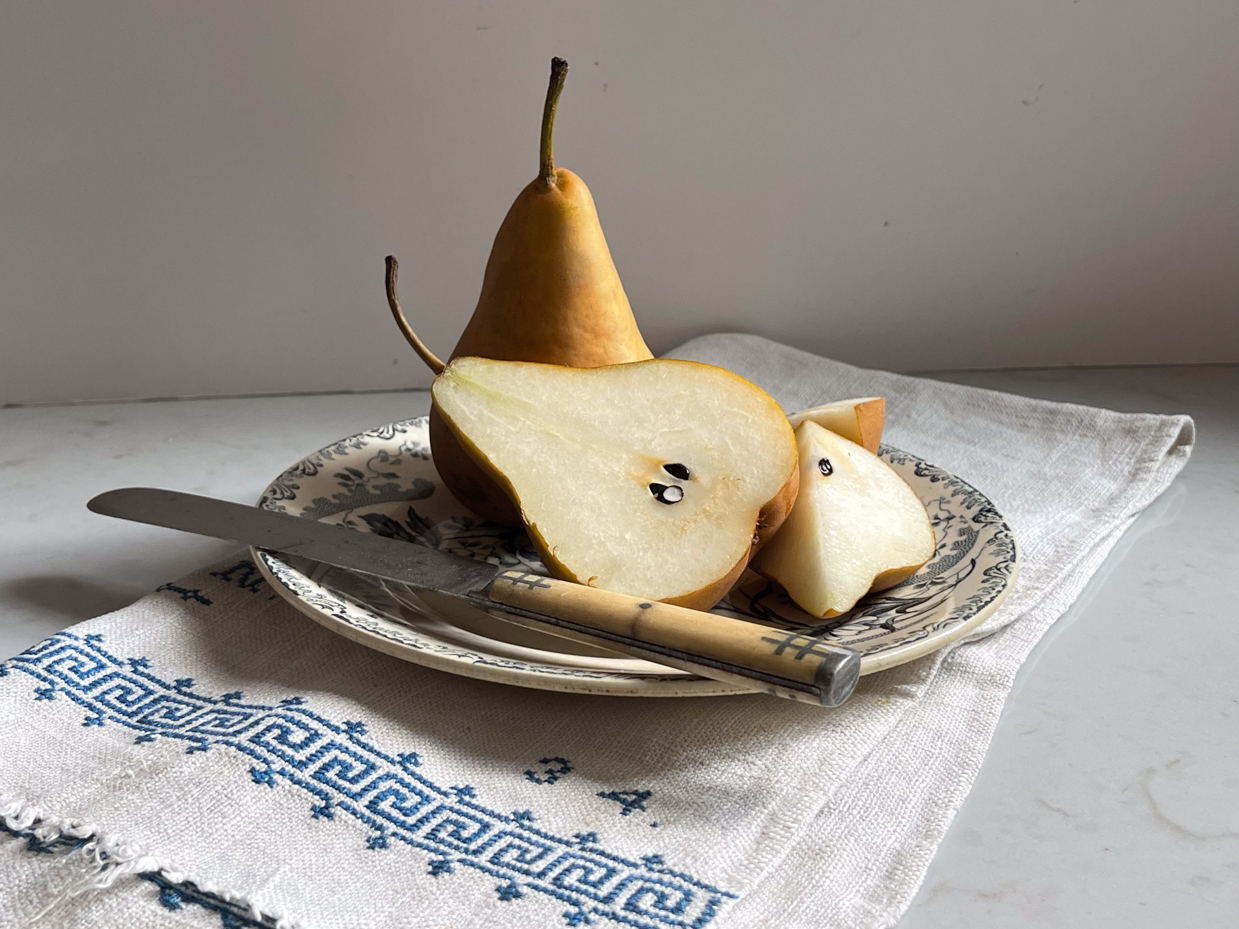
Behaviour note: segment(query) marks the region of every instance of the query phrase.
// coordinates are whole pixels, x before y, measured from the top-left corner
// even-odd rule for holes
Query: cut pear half
[[[783,586],[796,604],[815,617],[828,618],[848,611],[868,591],[885,589],[909,577],[935,553],[935,535],[922,501],[892,468],[871,452],[814,422],[805,420],[796,429],[801,479],[798,497],[793,509],[774,538],[757,555],[751,567]]]
[[[884,426],[885,414],[885,399],[881,397],[867,397],[836,401],[794,413],[788,417],[794,430],[804,421],[813,422],[863,447],[877,455]]]
[[[511,496],[547,568],[558,577],[631,595],[705,609],[723,596],[748,563],[758,531],[774,530],[787,514],[796,494],[797,458],[794,432],[775,401],[757,386],[721,368],[680,360],[652,360],[589,369],[464,357],[451,362],[433,384],[434,403],[466,451]]]

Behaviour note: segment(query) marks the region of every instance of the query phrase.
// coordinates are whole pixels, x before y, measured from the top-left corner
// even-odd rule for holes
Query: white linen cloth
[[[237,558],[178,580],[124,610],[72,627],[0,667],[0,925],[81,926],[249,925],[453,927],[775,927],[821,929],[892,926],[907,906],[977,771],[1015,673],[1039,637],[1063,613],[1136,515],[1166,488],[1190,454],[1194,427],[1188,417],[1120,414],[852,367],[754,337],[718,334],[693,340],[672,354],[724,366],[762,385],[789,411],[846,396],[887,396],[887,440],[957,474],[990,497],[1014,528],[1022,559],[1020,581],[1001,609],[962,644],[864,679],[849,704],[829,711],[757,695],[698,699],[639,699],[552,694],[454,677],[383,656],[325,630],[278,598]]]

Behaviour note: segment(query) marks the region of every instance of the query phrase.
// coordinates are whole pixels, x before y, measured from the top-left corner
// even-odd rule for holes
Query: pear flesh
[[[554,58],[542,123],[539,175],[513,201],[494,240],[476,308],[449,359],[468,356],[584,367],[605,366],[653,358],[638,327],[605,238],[592,195],[582,178],[553,162],[552,140],[556,110],[567,72],[567,62]],[[479,516],[506,525],[521,525],[520,514],[499,486],[457,443],[435,403],[430,412],[430,432],[440,476],[456,497]],[[418,339],[398,310],[393,281],[389,283],[389,301],[409,341],[436,373],[444,366]]]
[[[635,596],[703,609],[720,600],[748,563],[758,525],[779,525],[795,497],[797,462],[794,432],[774,400],[755,385],[720,368],[688,361],[652,360],[590,369],[465,357],[451,361],[433,385],[434,402],[461,445],[510,496],[548,570],[557,577]]]
[[[913,490],[890,466],[868,450],[807,419],[796,428],[801,484],[795,505],[775,537],[756,556],[751,568],[782,585],[796,604],[815,617],[828,618],[849,611],[866,592],[888,588],[910,576],[934,554],[936,537],[924,506]]]
[[[804,421],[811,421],[863,447],[877,455],[884,426],[885,414],[885,399],[881,397],[868,397],[836,401],[788,415],[794,430]]]

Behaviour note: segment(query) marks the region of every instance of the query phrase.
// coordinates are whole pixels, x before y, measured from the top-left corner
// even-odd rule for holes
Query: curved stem
[[[539,178],[548,186],[555,184],[555,168],[553,160],[552,143],[554,122],[558,101],[563,88],[569,64],[564,60],[556,57],[551,60],[551,72],[541,127],[540,162]]]
[[[398,264],[394,256],[387,256],[386,261],[386,289],[389,305],[398,326],[408,342],[436,376],[441,373],[445,365],[419,338],[407,320],[400,305],[397,293],[397,284]]]

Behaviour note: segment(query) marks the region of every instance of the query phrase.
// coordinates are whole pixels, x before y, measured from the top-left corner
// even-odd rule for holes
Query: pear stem
[[[552,146],[554,122],[559,98],[562,92],[568,69],[568,63],[563,59],[556,57],[551,60],[551,72],[542,121],[540,147],[540,167],[539,178],[550,187],[556,183]]]
[[[387,256],[386,261],[386,291],[389,304],[395,320],[403,335],[419,356],[423,360],[436,376],[443,371],[445,365],[419,338],[405,317],[398,298],[397,289],[398,264],[394,256]]]

